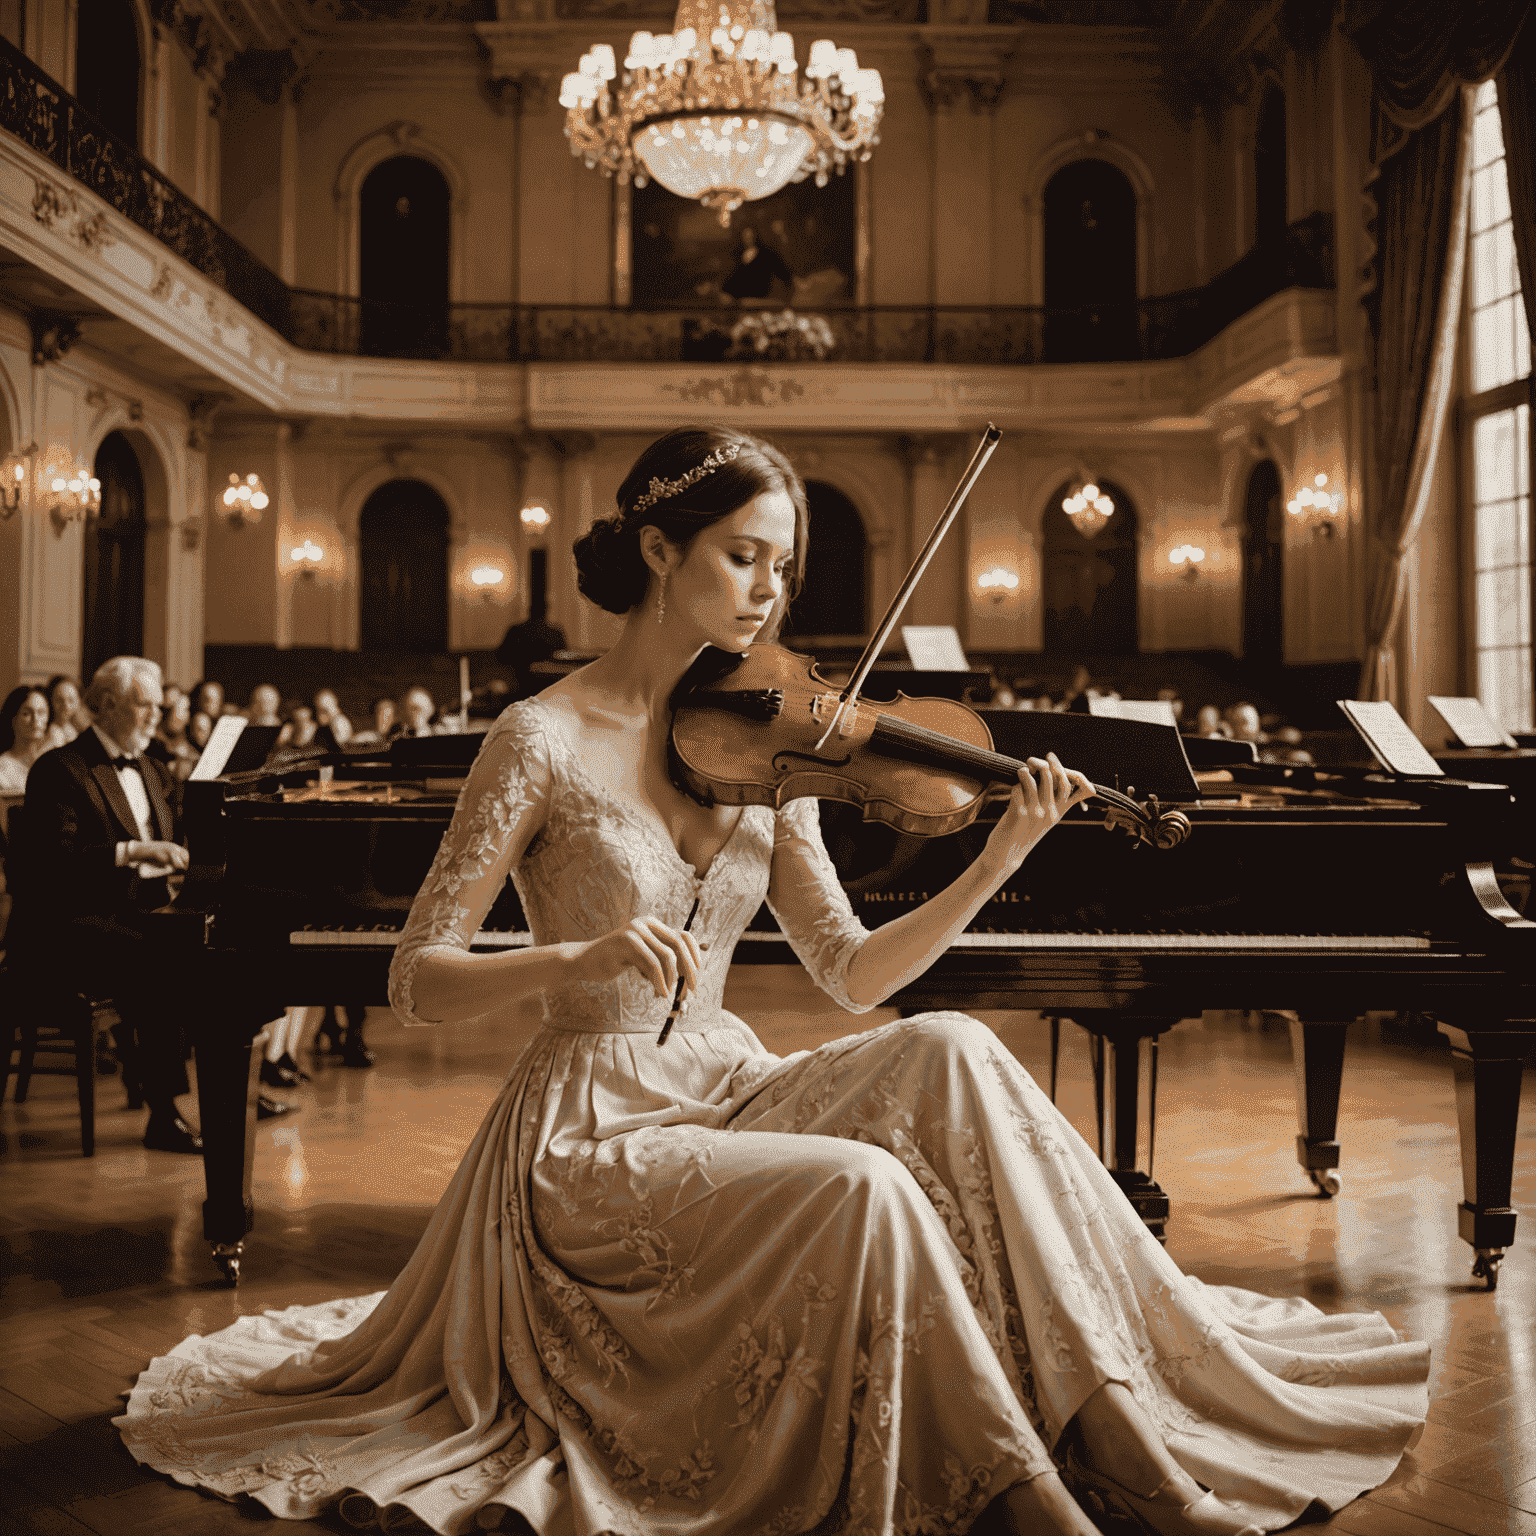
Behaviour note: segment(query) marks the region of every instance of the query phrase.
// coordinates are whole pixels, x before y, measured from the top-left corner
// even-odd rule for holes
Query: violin
[[[1025,763],[995,751],[988,725],[974,709],[950,699],[897,697],[895,703],[844,702],[838,688],[819,673],[814,660],[777,645],[760,644],[739,655],[709,649],[690,670],[674,695],[669,760],[673,782],[703,804],[779,805],[807,795],[861,805],[866,820],[884,821],[903,832],[926,838],[957,831],[974,821],[994,783],[1015,784]],[[1161,808],[1154,796],[1145,806],[1114,789],[1094,785],[1094,796],[1109,804],[1108,825],[1163,850],[1177,846],[1188,836],[1191,824],[1182,811]]]
[[[1002,436],[990,422],[980,444],[849,679],[840,691],[818,672],[814,661],[774,644],[757,644],[741,655],[707,648],[673,693],[668,765],[675,785],[702,803],[779,805],[808,795],[862,805],[866,820],[880,820],[917,836],[944,835],[974,821],[993,783],[1015,784],[1024,763],[994,751],[991,733],[977,712],[953,700],[899,697],[893,705],[859,700],[860,689],[918,582]],[[1162,809],[1154,797],[1144,806],[1116,790],[1095,785],[1092,793],[1110,806],[1107,823],[1156,848],[1174,848],[1187,838],[1191,824],[1182,811]]]

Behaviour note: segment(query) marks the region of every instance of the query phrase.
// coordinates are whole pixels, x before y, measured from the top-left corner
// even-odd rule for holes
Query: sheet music
[[[1470,697],[1428,696],[1428,700],[1460,743],[1467,748],[1490,747],[1516,747],[1516,741],[1485,710],[1478,698]]]
[[[1090,693],[1087,698],[1088,715],[1103,718],[1122,718],[1121,710],[1122,700]]]
[[[1374,756],[1387,770],[1415,777],[1444,777],[1444,772],[1403,719],[1390,701],[1368,701],[1341,700],[1337,702]]]
[[[905,625],[900,629],[912,668],[921,671],[966,671],[970,670],[957,630],[954,626],[929,626]]]
[[[1163,699],[1155,700],[1132,700],[1122,699],[1117,702],[1118,718],[1142,721],[1146,723],[1161,724],[1177,730],[1178,724],[1171,701]],[[1092,703],[1090,699],[1090,710],[1092,713]]]
[[[191,780],[201,781],[214,779],[221,775],[232,751],[248,722],[242,716],[221,716],[215,723],[210,737],[190,775]]]

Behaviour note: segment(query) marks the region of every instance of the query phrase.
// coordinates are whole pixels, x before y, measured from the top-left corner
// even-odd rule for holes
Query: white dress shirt
[[[119,781],[135,820],[139,841],[146,842],[155,840],[156,832],[154,828],[152,811],[141,771],[123,766],[132,756],[94,723],[91,728],[114,763]],[[129,864],[127,842],[118,842],[116,849],[116,862],[119,867]]]

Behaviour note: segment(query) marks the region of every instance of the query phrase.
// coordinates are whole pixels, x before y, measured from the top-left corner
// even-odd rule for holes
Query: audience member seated
[[[24,793],[29,772],[35,762],[50,749],[50,705],[43,691],[35,686],[24,685],[12,690],[0,708],[0,797],[18,797]],[[0,830],[4,829],[4,810],[0,807]]]
[[[430,694],[424,688],[417,686],[408,690],[401,703],[401,719],[390,733],[391,740],[402,736],[425,737],[444,733],[437,719],[437,708]]]
[[[384,745],[395,734],[396,708],[393,699],[382,696],[373,700],[370,706],[370,727],[352,734],[347,744],[349,748],[376,747]]]
[[[1223,718],[1232,739],[1262,745],[1269,740],[1262,728],[1258,709],[1251,703],[1244,701],[1232,705],[1225,711]]]
[[[248,707],[245,713],[250,724],[260,726],[279,726],[283,723],[279,715],[281,697],[277,689],[271,684],[261,684],[253,690]]]
[[[191,715],[188,725],[187,734],[192,745],[200,756],[213,732],[214,719],[201,709]]]
[[[154,1150],[194,1154],[202,1145],[177,1111],[176,1096],[188,1092],[181,1042],[182,991],[168,997],[147,945],[147,914],[168,901],[168,878],[187,867],[188,854],[176,836],[174,784],[166,767],[145,754],[158,722],[163,694],[159,666],[141,657],[116,657],[99,668],[83,700],[93,716],[93,728],[39,759],[27,781],[24,835],[12,839],[10,876],[15,905],[11,923],[11,953],[27,957],[30,984],[44,987],[60,975],[95,999],[111,998],[122,1019],[119,1048],[150,1112],[143,1143]],[[240,1006],[233,1000],[218,999],[218,1006]]]
[[[49,748],[61,746],[75,739],[80,730],[89,727],[89,718],[82,706],[78,682],[70,675],[58,674],[49,680],[45,692],[50,704],[50,719]]]
[[[168,689],[159,726],[147,750],[147,754],[166,764],[177,783],[183,783],[188,779],[201,753],[201,748],[190,739],[191,699],[177,688],[173,693]]]
[[[203,680],[193,686],[192,693],[193,714],[200,712],[207,714],[211,720],[215,721],[225,712],[226,706],[225,693],[222,684],[214,680]]]
[[[317,724],[311,707],[301,703],[291,707],[283,724],[278,740],[278,745],[297,748],[305,748],[314,744],[317,731]]]
[[[313,701],[313,711],[317,729],[317,743],[335,752],[346,746],[353,734],[350,720],[341,710],[336,694],[330,688],[324,688],[315,694]]]
[[[1200,708],[1196,717],[1194,734],[1208,738],[1230,738],[1232,731],[1215,705],[1205,705]]]

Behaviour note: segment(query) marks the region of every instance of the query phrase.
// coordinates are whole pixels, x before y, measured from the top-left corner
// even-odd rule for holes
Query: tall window
[[[1490,81],[1477,92],[1474,123],[1467,294],[1467,398],[1464,413],[1464,452],[1471,472],[1473,586],[1472,607],[1476,694],[1507,730],[1533,728],[1531,503],[1531,343],[1518,274],[1496,87]]]
[[[362,317],[362,349],[366,355],[405,357],[439,357],[447,347],[447,310],[449,294],[450,189],[444,176],[433,163],[415,156],[396,156],[371,170],[361,187],[359,218],[361,296],[364,301]]]
[[[1129,179],[1114,166],[1098,159],[1073,161],[1052,175],[1043,193],[1043,302],[1047,309],[1045,347],[1046,361],[1064,363],[1134,359],[1137,355],[1136,194]]]
[[[75,96],[108,129],[137,150],[139,146],[140,49],[137,29],[130,0],[81,0],[78,7]]]

